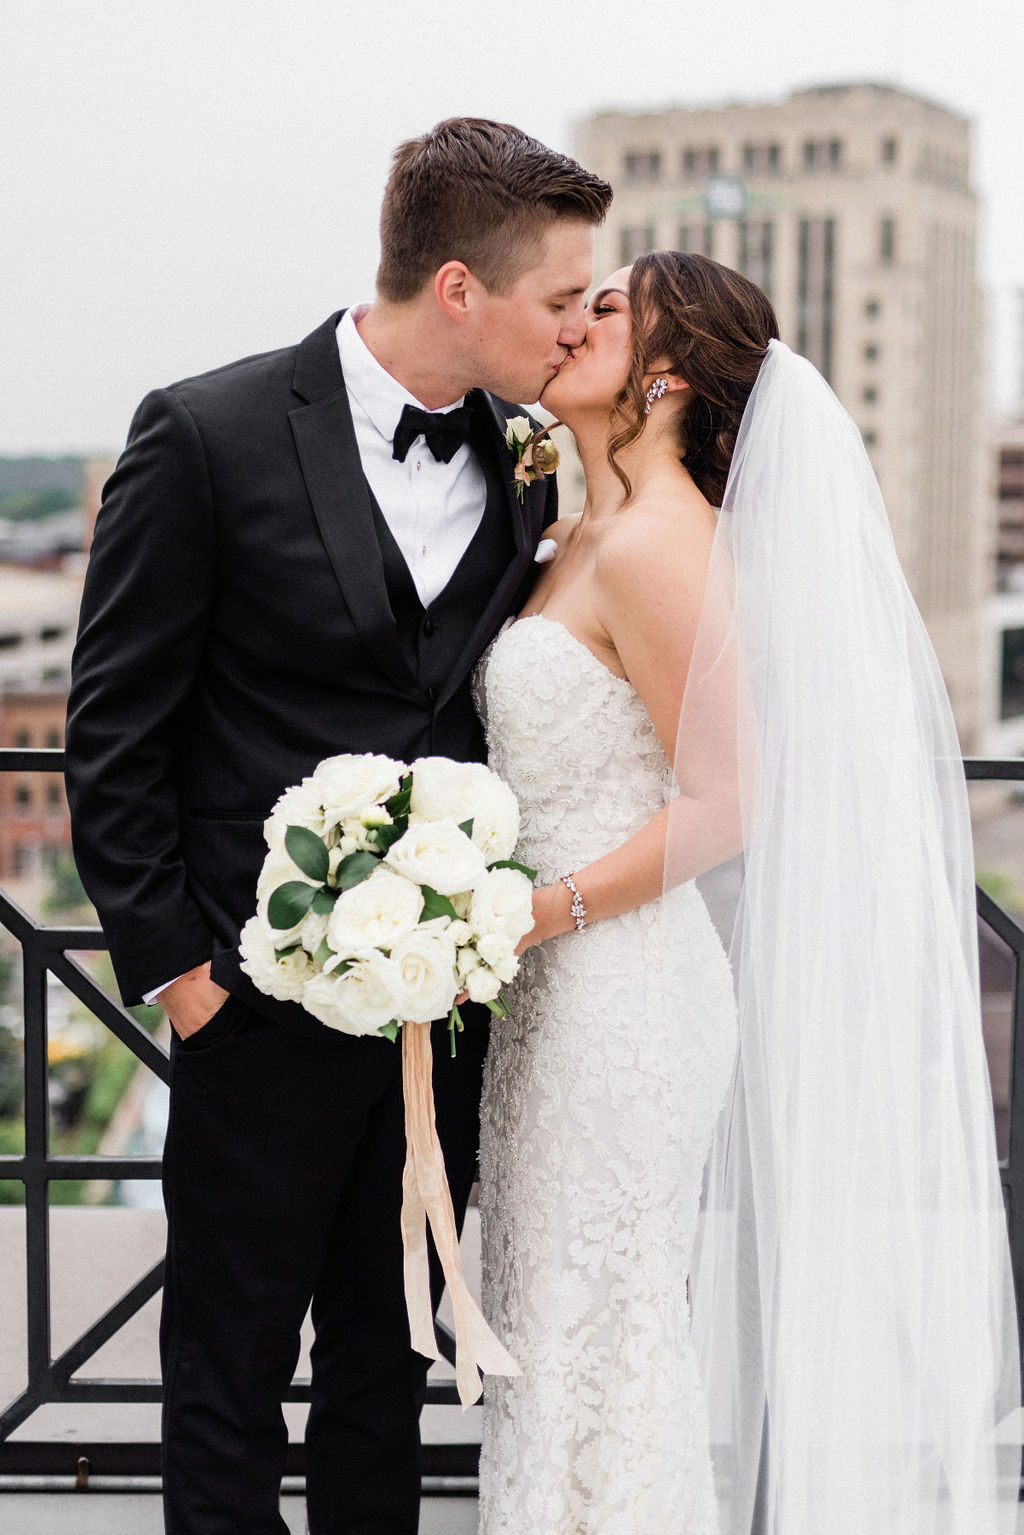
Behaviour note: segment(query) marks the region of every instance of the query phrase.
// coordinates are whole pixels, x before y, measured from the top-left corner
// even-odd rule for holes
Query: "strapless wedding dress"
[[[521,1379],[487,1378],[480,1482],[481,1535],[713,1535],[717,1525],[706,1414],[690,1339],[686,1279],[695,1237],[703,1163],[735,1059],[735,1010],[728,961],[696,887],[690,883],[639,909],[529,949],[508,995],[512,1017],[493,1023],[482,1105],[481,1159],[484,1307],[491,1325],[523,1368]],[[558,622],[533,615],[504,630],[477,671],[492,766],[517,793],[522,819],[518,857],[538,870],[542,885],[590,863],[623,843],[669,801],[672,774],[640,696]]]

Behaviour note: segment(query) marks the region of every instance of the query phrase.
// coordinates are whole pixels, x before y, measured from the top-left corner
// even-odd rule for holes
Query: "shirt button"
[[[419,471],[421,470],[421,461],[417,460],[415,466],[416,470]]]
[[[427,691],[427,697],[431,704],[435,703],[437,696],[437,692],[434,687],[430,687]]]
[[[424,633],[429,636],[433,633],[434,627],[432,620],[429,615],[424,617],[422,627]]]

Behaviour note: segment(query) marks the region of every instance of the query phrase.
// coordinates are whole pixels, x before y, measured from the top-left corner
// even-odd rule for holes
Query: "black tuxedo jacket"
[[[529,591],[537,539],[556,513],[555,482],[537,481],[519,505],[504,436],[506,418],[522,410],[474,390],[473,442],[489,485],[485,517],[448,589],[424,612],[362,472],[336,342],[337,313],[296,347],[252,357],[148,395],[136,414],[124,453],[104,492],[86,579],[68,715],[66,767],[76,861],[106,933],[126,1003],[210,958],[215,981],[290,1027],[320,1033],[322,1027],[299,1007],[262,997],[238,968],[238,931],[255,909],[255,886],[265,852],[261,825],[283,789],[336,752],[380,751],[408,761],[426,753],[482,760],[485,747],[470,695],[470,674],[483,649]]]

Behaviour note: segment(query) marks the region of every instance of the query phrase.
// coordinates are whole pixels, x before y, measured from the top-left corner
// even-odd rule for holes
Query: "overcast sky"
[[[0,0],[0,453],[117,450],[137,400],[149,388],[252,352],[299,340],[336,307],[372,295],[379,197],[393,146],[447,115],[472,114],[509,119],[558,148],[571,149],[571,120],[596,109],[778,97],[794,86],[858,78],[899,83],[967,113],[976,120],[975,182],[983,196],[983,276],[993,300],[990,313],[996,392],[1004,406],[1012,397],[1016,353],[1014,293],[1024,286],[1024,92],[1024,2],[1015,0],[822,0],[626,3],[604,0],[430,5],[418,0],[50,0]]]

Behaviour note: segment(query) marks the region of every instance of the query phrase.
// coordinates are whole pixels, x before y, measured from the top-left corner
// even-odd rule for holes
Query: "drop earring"
[[[668,380],[664,377],[659,377],[650,386],[645,395],[646,401],[645,415],[649,415],[654,400],[662,398],[668,390]]]

